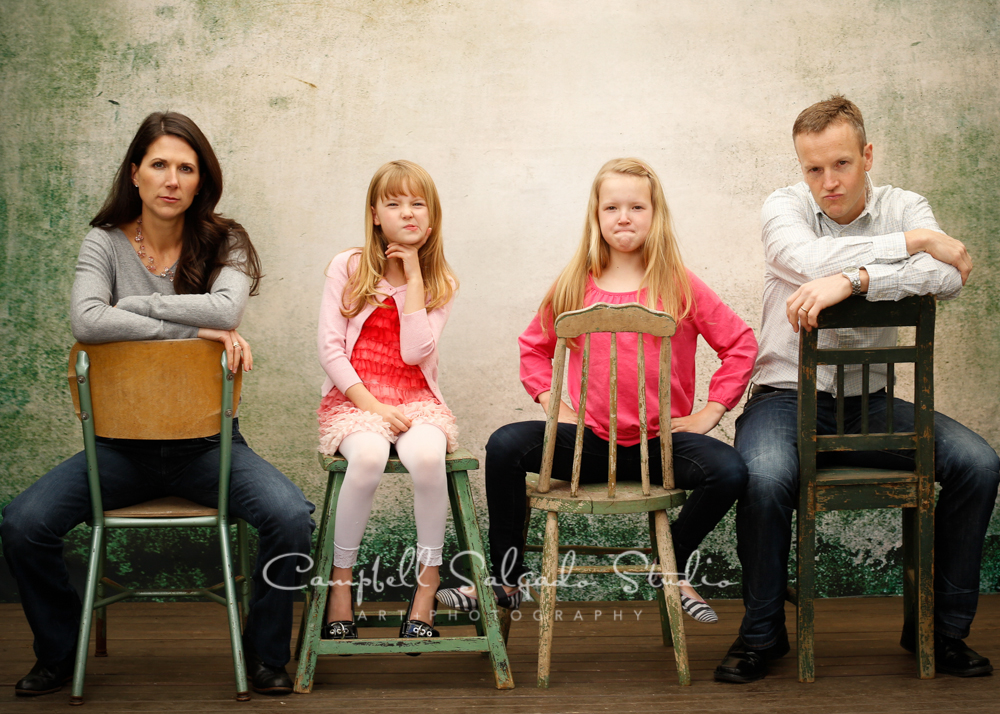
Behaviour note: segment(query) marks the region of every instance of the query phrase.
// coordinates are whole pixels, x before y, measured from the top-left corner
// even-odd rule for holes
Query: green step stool
[[[333,655],[444,652],[484,652],[489,653],[497,689],[512,689],[514,685],[495,600],[491,597],[479,598],[478,618],[462,613],[437,611],[437,624],[445,626],[472,624],[476,627],[477,636],[412,639],[388,638],[360,638],[356,640],[321,640],[334,548],[334,526],[337,503],[348,463],[344,457],[320,455],[320,465],[329,475],[322,515],[315,566],[310,575],[310,582],[317,576],[321,584],[310,584],[296,648],[298,666],[294,689],[301,694],[311,692],[318,655]],[[464,448],[447,455],[446,466],[450,503],[460,550],[464,553],[465,576],[474,582],[479,593],[492,593],[469,481],[468,472],[479,468],[479,462]],[[398,614],[359,621],[361,627],[399,627],[403,619]],[[384,473],[408,473],[396,456],[390,456]]]

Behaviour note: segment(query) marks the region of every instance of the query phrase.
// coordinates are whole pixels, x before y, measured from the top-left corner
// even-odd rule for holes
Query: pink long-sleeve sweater
[[[710,380],[708,400],[718,402],[730,410],[739,402],[747,386],[757,353],[757,343],[751,328],[693,273],[686,271],[692,288],[693,308],[677,328],[671,344],[671,417],[691,415],[695,393],[695,354],[699,334],[716,351],[722,363]],[[525,389],[537,401],[538,395],[551,389],[552,363],[557,341],[550,312],[546,317],[546,331],[542,330],[541,316],[537,314],[520,338],[520,376]],[[637,359],[638,341],[636,335],[618,334],[618,443],[626,447],[640,443]],[[584,423],[603,439],[609,439],[609,355],[611,334],[594,334],[591,339],[590,378]],[[658,436],[660,424],[657,389],[659,340],[645,338],[646,396],[649,439]],[[584,299],[585,307],[600,302],[619,304],[642,301],[638,292],[616,293],[603,290],[589,277]],[[578,408],[583,355],[581,349],[571,351],[568,362],[570,399],[574,410]]]
[[[350,359],[364,323],[377,307],[367,304],[355,317],[347,318],[341,314],[343,292],[350,275],[356,267],[360,250],[352,249],[339,254],[332,260],[326,271],[327,278],[321,304],[318,332],[319,357],[327,376],[321,391],[324,397],[334,386],[345,396],[348,388],[362,381],[351,364]],[[451,311],[452,301],[430,312],[424,309],[408,314],[402,314],[407,285],[393,287],[383,279],[377,285],[379,292],[394,299],[400,317],[400,352],[404,363],[419,366],[431,390],[442,405],[446,403],[438,387],[438,361],[437,344]]]

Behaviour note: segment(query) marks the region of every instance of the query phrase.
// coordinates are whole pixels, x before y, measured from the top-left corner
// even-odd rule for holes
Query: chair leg
[[[96,632],[95,657],[107,657],[107,606],[96,609]],[[99,602],[104,596],[104,584],[103,580],[106,569],[106,542],[102,542],[96,586],[96,598]]]
[[[691,680],[688,655],[684,630],[679,588],[677,584],[677,567],[667,513],[664,509],[654,513],[657,550],[660,558],[661,575],[664,583],[663,589],[670,625],[679,683],[682,686],[690,686]]]
[[[237,519],[237,553],[239,568],[239,575],[243,577],[240,586],[240,604],[241,624],[244,628],[248,617],[251,598],[251,576],[249,552],[248,524],[242,519]]]
[[[453,522],[459,547],[459,551],[462,556],[459,560],[452,561],[453,565],[457,565],[463,576],[475,584],[473,560],[478,557],[485,559],[483,552],[481,541],[472,541],[477,545],[470,545],[469,535],[463,521],[464,513],[458,498],[455,478],[452,471],[446,474],[447,480],[447,487]],[[478,617],[473,623],[478,636],[487,636],[483,617]],[[465,476],[467,481],[467,472],[463,472]]]
[[[453,513],[460,548],[467,553],[472,579],[477,589],[480,617],[478,622],[480,634],[486,637],[497,689],[514,689],[514,682],[499,618],[497,603],[492,595],[480,531],[474,505],[467,472],[456,471],[449,474],[449,489],[453,494],[453,504],[457,505]]]
[[[223,570],[225,596],[236,682],[236,701],[250,701],[245,659],[242,642],[242,632],[239,608],[239,598],[234,578],[232,554],[230,544],[230,535],[228,522],[220,518],[218,529]]]
[[[815,567],[815,512],[803,504],[809,501],[805,498],[798,509],[797,518],[797,640],[798,678],[800,682],[815,682],[814,625]]]
[[[547,688],[549,684],[552,640],[557,597],[559,532],[558,527],[558,513],[551,511],[546,513],[546,520],[542,559],[542,581],[540,589],[540,605],[539,640],[537,675],[537,686]]]
[[[95,525],[92,529],[91,547],[88,562],[88,571],[75,659],[73,680],[70,701],[70,705],[83,705],[82,695],[93,615],[94,605],[100,566],[100,560],[104,545],[105,532],[103,525]]]
[[[915,573],[915,606],[917,656],[920,679],[935,678],[934,635],[933,545],[934,538],[933,491],[915,511],[912,528],[914,532],[911,539],[915,546],[913,558]]]
[[[321,537],[319,541],[312,578],[316,583],[309,588],[309,598],[300,629],[301,646],[298,658],[298,664],[294,687],[294,691],[300,693],[311,693],[318,654],[316,647],[320,641],[326,607],[333,556],[336,509],[340,491],[346,475],[342,472],[329,473],[328,487],[324,505],[321,527]]]
[[[668,647],[672,647],[673,643],[665,592],[665,588],[659,588],[655,590],[659,610],[661,629],[661,635],[664,646]],[[652,560],[658,558],[658,553],[655,522],[655,512],[649,512],[649,530],[652,554],[651,555]]]

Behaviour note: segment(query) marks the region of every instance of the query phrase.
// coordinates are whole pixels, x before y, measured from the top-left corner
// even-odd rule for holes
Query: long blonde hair
[[[642,249],[642,256],[645,272],[640,287],[640,292],[645,288],[645,304],[652,309],[663,309],[679,323],[693,310],[691,288],[677,243],[669,211],[660,182],[655,172],[642,161],[632,158],[622,158],[609,161],[600,169],[592,185],[582,239],[576,253],[549,290],[539,307],[539,312],[544,316],[549,309],[553,320],[562,313],[584,307],[585,291],[589,273],[598,279],[610,261],[610,248],[601,233],[598,213],[600,188],[608,175],[617,174],[646,178],[649,183],[653,214],[649,231]]]
[[[377,289],[377,285],[384,275],[387,260],[385,253],[388,243],[380,226],[374,223],[373,212],[378,200],[407,193],[424,198],[427,202],[431,233],[424,245],[419,249],[418,256],[426,294],[426,309],[430,311],[449,303],[458,287],[458,281],[444,257],[441,229],[442,215],[440,200],[433,180],[427,171],[415,163],[403,159],[386,163],[375,172],[368,189],[365,213],[365,228],[366,238],[355,269],[344,288],[341,312],[344,317],[350,318],[359,314],[366,304],[379,305],[384,297]]]

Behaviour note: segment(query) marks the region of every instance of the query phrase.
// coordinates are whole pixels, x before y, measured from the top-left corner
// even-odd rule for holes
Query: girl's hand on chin
[[[426,242],[430,234],[431,229],[429,227],[426,234],[419,243],[415,244],[389,243],[385,252],[387,259],[399,259],[402,264],[405,279],[408,281],[418,278],[422,278],[419,261],[419,250]]]

